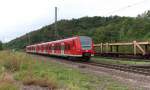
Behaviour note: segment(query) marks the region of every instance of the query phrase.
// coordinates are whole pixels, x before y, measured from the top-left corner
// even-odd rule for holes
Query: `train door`
[[[43,52],[45,55],[46,51],[46,45],[43,45]]]
[[[61,43],[61,55],[64,55],[64,51],[65,47],[64,43],[65,42]]]
[[[51,47],[52,51],[52,54],[54,54],[54,44],[52,44],[52,49]]]

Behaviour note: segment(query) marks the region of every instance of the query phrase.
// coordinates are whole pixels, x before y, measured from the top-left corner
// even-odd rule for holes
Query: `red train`
[[[30,53],[45,54],[59,56],[67,57],[72,58],[80,58],[84,60],[90,60],[91,56],[94,56],[94,46],[93,42],[91,38],[87,36],[78,36],[70,38],[69,38],[55,41],[38,44],[32,45],[26,47],[26,52]]]

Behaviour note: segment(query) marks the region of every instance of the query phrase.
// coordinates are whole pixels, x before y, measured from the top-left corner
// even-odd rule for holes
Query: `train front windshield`
[[[92,39],[90,37],[84,36],[80,36],[80,40],[81,44],[83,50],[90,50],[92,47]]]

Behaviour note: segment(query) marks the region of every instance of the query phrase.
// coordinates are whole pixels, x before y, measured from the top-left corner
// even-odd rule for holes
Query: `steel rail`
[[[122,65],[110,64],[102,63],[88,62],[84,62],[84,64],[86,64],[96,66],[103,67],[107,68],[114,69],[122,71],[135,73],[142,74],[148,76],[150,76],[150,68],[146,68],[142,67],[143,68],[139,67],[126,65]]]

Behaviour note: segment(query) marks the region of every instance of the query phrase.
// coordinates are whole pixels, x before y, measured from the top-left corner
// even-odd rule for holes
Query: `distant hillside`
[[[77,35],[84,35],[92,37],[95,43],[106,42],[115,42],[119,41],[121,42],[125,41],[138,40],[149,40],[150,38],[150,20],[148,17],[144,17],[139,15],[140,16],[135,18],[129,17],[121,17],[117,16],[103,17],[85,17],[78,19],[66,20],[62,20],[57,23],[58,27],[57,27],[59,35],[63,38],[69,37]],[[56,39],[54,36],[54,24],[52,24],[47,26],[46,26],[36,31],[32,32],[13,40],[6,44],[8,48],[14,48],[21,49],[25,48],[26,45],[32,44],[49,41],[56,40]],[[30,40],[29,38],[30,36]]]

